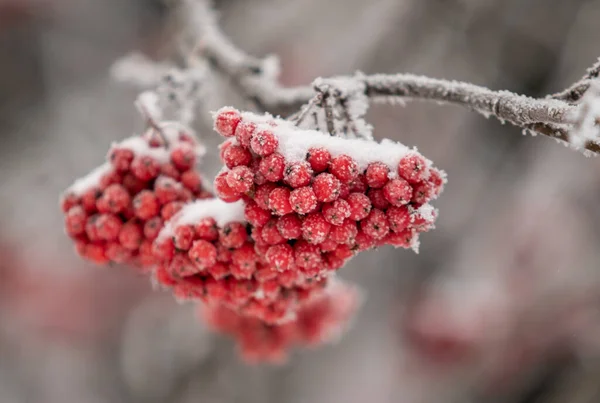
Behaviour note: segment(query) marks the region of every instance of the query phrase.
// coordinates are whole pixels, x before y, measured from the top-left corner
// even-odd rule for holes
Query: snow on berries
[[[252,236],[257,244],[279,245],[286,243],[292,249],[297,269],[306,277],[321,278],[342,266],[354,253],[377,246],[388,245],[417,250],[419,234],[432,229],[437,215],[430,203],[442,192],[446,174],[415,150],[389,140],[379,142],[330,136],[318,131],[301,129],[287,121],[267,115],[258,115],[229,108],[224,108],[214,114],[216,128],[235,117],[237,133],[235,139],[229,139],[224,146],[244,155],[242,167],[232,163],[226,152],[221,155],[227,166],[214,181],[218,197],[226,201],[242,200],[250,205],[248,219],[253,227]],[[225,137],[230,137],[230,131],[226,129]]]
[[[188,133],[172,128],[165,128],[161,134],[151,129],[141,136],[132,137],[112,145],[107,157],[107,162],[76,182],[64,192],[61,203],[65,219],[65,230],[75,243],[78,253],[84,258],[98,264],[105,264],[110,262],[123,263],[146,269],[156,263],[151,246],[166,220],[176,213],[185,203],[195,199],[210,197],[209,193],[203,188],[201,175],[194,170],[201,148],[193,136]]]

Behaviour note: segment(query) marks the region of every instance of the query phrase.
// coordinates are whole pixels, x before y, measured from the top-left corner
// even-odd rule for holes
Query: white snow
[[[76,180],[66,191],[66,193],[72,193],[78,196],[80,196],[88,190],[96,186],[98,186],[100,181],[103,176],[111,171],[112,167],[109,163],[104,163],[104,164],[96,168],[85,176]]]
[[[199,200],[186,205],[170,220],[166,224],[159,234],[158,239],[162,239],[173,236],[175,228],[182,225],[194,224],[205,218],[211,217],[215,220],[218,226],[222,227],[230,222],[245,222],[244,211],[244,205],[242,201],[231,203],[227,203],[219,199],[212,199]]]

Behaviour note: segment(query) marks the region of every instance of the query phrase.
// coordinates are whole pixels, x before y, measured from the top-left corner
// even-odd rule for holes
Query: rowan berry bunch
[[[253,226],[252,235],[260,254],[280,272],[298,271],[308,278],[320,278],[342,267],[355,253],[383,245],[417,249],[419,234],[433,228],[437,213],[429,203],[440,195],[446,180],[445,174],[419,153],[400,144],[385,140],[380,142],[329,136],[318,131],[300,129],[291,122],[265,115],[256,115],[226,107],[216,112],[214,125],[216,132],[229,139],[221,145],[221,157],[226,166],[215,179],[214,186],[217,196],[228,203],[244,199],[246,220]]]
[[[317,280],[307,279],[298,271],[281,272],[268,263],[250,235],[251,227],[244,219],[244,205],[240,203],[229,204],[219,199],[208,199],[188,204],[168,222],[155,241],[154,246],[155,255],[161,262],[155,273],[155,282],[171,289],[179,299],[201,301],[212,306],[223,306],[247,317],[271,324],[292,320],[302,303],[321,293],[327,283],[326,279]]]
[[[178,128],[166,126],[159,131],[154,128],[148,130],[142,135],[129,138],[119,143],[113,144],[107,156],[107,162],[76,182],[66,190],[61,201],[62,210],[65,215],[65,230],[73,241],[80,256],[97,264],[106,264],[110,262],[128,264],[145,271],[156,263],[152,248],[152,242],[157,237],[165,222],[181,209],[186,202],[212,196],[204,189],[201,175],[195,169],[200,147],[193,134]]]
[[[360,297],[357,289],[344,283],[336,281],[331,283],[323,293],[301,305],[294,320],[279,324],[268,324],[256,318],[245,316],[236,311],[224,305],[209,305],[201,306],[201,313],[204,320],[216,331],[227,334],[234,338],[237,343],[242,356],[248,362],[256,362],[265,361],[275,363],[284,363],[292,347],[314,346],[333,341],[337,338],[348,324],[359,304]]]

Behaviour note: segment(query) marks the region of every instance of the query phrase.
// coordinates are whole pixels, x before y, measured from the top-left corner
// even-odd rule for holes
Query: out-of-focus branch
[[[551,95],[551,98],[561,100],[568,102],[575,102],[581,99],[582,97],[589,88],[593,80],[598,78],[600,74],[600,59],[592,66],[593,67],[588,68],[586,74],[578,81],[574,83],[569,87],[561,92]]]

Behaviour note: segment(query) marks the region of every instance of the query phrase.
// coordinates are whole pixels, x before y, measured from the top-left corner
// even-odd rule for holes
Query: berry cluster
[[[155,281],[159,284],[172,289],[177,298],[184,300],[188,299],[202,301],[212,306],[223,306],[241,315],[272,324],[291,320],[302,303],[319,294],[326,284],[326,280],[307,280],[297,271],[280,272],[265,260],[250,235],[251,228],[244,218],[244,207],[242,203],[229,204],[217,199],[195,201],[187,205],[168,222],[154,243],[154,254],[161,262],[155,273]]]
[[[266,361],[276,363],[284,362],[290,349],[295,346],[312,346],[332,341],[342,332],[351,318],[359,303],[360,298],[357,289],[340,282],[330,283],[325,291],[318,296],[305,303],[300,307],[294,320],[279,324],[268,324],[258,319],[242,315],[238,312],[223,305],[208,306],[202,306],[202,316],[211,328],[217,331],[228,334],[234,338],[238,344],[242,357],[249,362]]]
[[[186,202],[211,196],[203,187],[201,175],[195,170],[199,147],[195,137],[182,131],[166,129],[160,133],[150,129],[144,135],[129,138],[112,146],[107,157],[107,162],[85,177],[75,182],[64,194],[60,204],[65,215],[65,230],[74,241],[78,252],[83,258],[98,264],[105,264],[111,262],[129,264],[141,269],[147,269],[156,263],[151,244],[162,229],[165,222],[181,209]]]
[[[446,176],[419,153],[400,144],[385,140],[379,143],[358,139],[349,139],[328,136],[318,131],[302,130],[282,119],[240,112],[232,108],[223,108],[215,114],[215,130],[228,139],[221,147],[221,157],[226,166],[215,179],[214,186],[217,196],[228,203],[244,199],[246,220],[252,225],[252,237],[260,254],[280,272],[300,272],[306,278],[320,278],[342,267],[355,253],[383,245],[417,249],[419,234],[433,228],[436,212],[429,203],[441,193]]]

